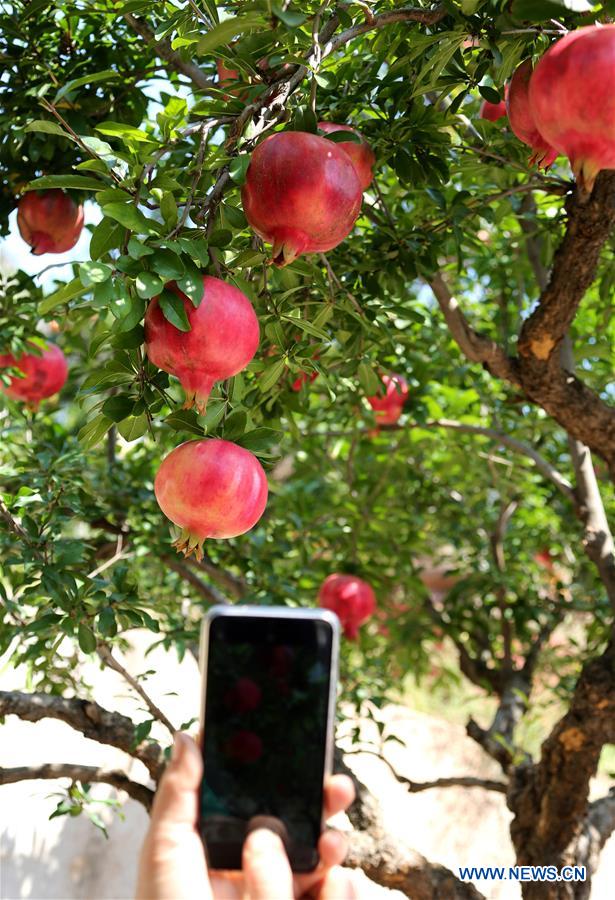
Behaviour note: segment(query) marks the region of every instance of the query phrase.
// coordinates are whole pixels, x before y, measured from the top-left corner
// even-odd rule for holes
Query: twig
[[[180,561],[167,556],[163,557],[164,564],[174,571],[191,584],[208,602],[216,604],[228,604],[228,599],[211,586],[202,581],[188,565],[187,562]]]
[[[113,655],[109,646],[103,641],[97,642],[97,654],[102,661],[108,668],[112,669],[122,676],[125,680],[145,702],[148,709],[154,718],[163,723],[173,736],[177,730],[166,716],[152,700],[147,693],[134,677],[129,673]]]
[[[0,785],[12,784],[27,780],[70,778],[73,782],[78,781],[85,784],[96,783],[105,783],[123,791],[143,805],[149,813],[154,797],[154,791],[144,785],[133,781],[124,773],[118,770],[104,770],[99,767],[68,763],[59,763],[28,767],[0,768]]]
[[[184,60],[181,55],[172,49],[170,42],[166,40],[156,41],[155,34],[144,20],[136,18],[133,14],[128,12],[123,14],[124,18],[135,32],[147,43],[151,45],[159,57],[164,60],[179,73],[185,75],[199,90],[205,90],[215,85],[195,63]]]
[[[389,769],[399,783],[405,785],[409,793],[417,793],[436,788],[456,787],[479,788],[503,793],[507,792],[507,784],[501,781],[470,776],[456,776],[439,778],[433,781],[417,782],[400,775],[386,757],[377,751],[361,747],[348,751],[344,751],[345,756],[365,753],[376,757],[386,764]]]

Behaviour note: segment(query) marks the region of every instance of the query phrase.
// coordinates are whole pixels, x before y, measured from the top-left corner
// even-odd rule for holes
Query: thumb
[[[202,775],[202,762],[201,755],[194,740],[185,733],[175,732],[174,742],[171,760],[165,771],[156,794],[152,810],[151,823],[151,831],[178,825],[188,825],[195,829],[198,815],[198,791]]]
[[[328,870],[321,884],[320,890],[317,896],[318,900],[356,900],[359,896],[359,894],[353,874],[353,872],[340,866],[335,866]]]

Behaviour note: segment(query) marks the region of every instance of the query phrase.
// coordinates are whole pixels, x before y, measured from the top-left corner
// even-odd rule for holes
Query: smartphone
[[[204,767],[199,806],[199,827],[210,869],[241,870],[242,846],[249,831],[264,824],[276,831],[284,842],[294,872],[310,872],[319,864],[317,845],[323,826],[323,790],[325,777],[332,771],[340,628],[337,616],[327,610],[294,609],[283,607],[213,606],[202,623],[201,646],[202,697],[201,706],[201,745]]]

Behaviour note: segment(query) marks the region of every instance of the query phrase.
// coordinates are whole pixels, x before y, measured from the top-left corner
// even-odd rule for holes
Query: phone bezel
[[[238,606],[215,605],[209,609],[203,619],[201,627],[199,662],[201,681],[199,720],[200,725],[199,742],[201,753],[203,752],[205,725],[205,706],[207,683],[207,670],[210,626],[215,619],[220,617],[239,618],[267,618],[290,619],[309,621],[324,621],[332,627],[331,660],[329,676],[329,690],[327,708],[323,781],[332,774],[333,764],[336,710],[339,670],[339,654],[341,629],[339,618],[332,611],[321,609],[312,609],[272,606],[267,607],[246,605]],[[324,803],[321,818],[321,831],[325,828]]]

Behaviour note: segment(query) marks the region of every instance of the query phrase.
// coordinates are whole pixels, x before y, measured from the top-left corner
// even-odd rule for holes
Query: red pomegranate
[[[299,392],[303,386],[305,384],[309,381],[311,384],[318,376],[318,372],[314,371],[310,374],[306,372],[302,372],[291,384],[291,389],[295,392]]]
[[[58,346],[50,343],[40,356],[32,354],[23,354],[17,358],[10,354],[0,355],[0,368],[15,367],[21,370],[25,377],[12,376],[9,386],[4,386],[0,381],[0,390],[13,399],[25,401],[30,407],[36,409],[42,399],[48,398],[59,391],[67,381],[68,369],[66,358]]]
[[[219,439],[186,441],[166,455],[157,473],[154,484],[155,495],[162,512],[183,531],[173,546],[187,556],[194,552],[197,559],[202,559],[202,544],[206,538],[231,538],[247,532],[258,522],[266,506],[268,491],[266,475],[259,461],[251,452],[231,442]]]
[[[507,115],[506,101],[503,100],[496,104],[485,100],[481,104],[479,115],[482,119],[494,122]]]
[[[77,243],[84,224],[84,214],[82,205],[77,206],[69,195],[58,189],[53,189],[43,192],[28,192],[20,200],[18,205],[17,222],[21,236],[32,248],[32,253],[37,256],[46,253],[62,253],[71,249]]]
[[[161,311],[158,298],[154,298],[148,307],[145,318],[145,338],[147,354],[152,363],[179,379],[186,395],[185,409],[195,406],[200,413],[204,412],[214,382],[228,378],[244,369],[254,356],[259,342],[259,327],[257,318],[249,299],[235,287],[215,277],[203,276],[203,295],[200,305],[196,308],[174,283],[167,286],[181,297],[191,328],[188,332],[180,331],[166,319]]]
[[[349,234],[360,211],[362,192],[357,175],[348,155],[333,142],[312,134],[299,132],[280,132],[267,137],[253,152],[242,193],[243,209],[249,224],[260,237],[273,245],[273,262],[280,267],[292,262],[302,253],[323,252],[334,248]]]
[[[376,414],[375,418],[379,425],[386,425],[395,424],[402,414],[404,405],[408,398],[409,392],[407,383],[402,375],[382,375],[382,381],[386,389],[384,395],[375,395],[367,398],[368,402]]]
[[[241,714],[251,712],[258,708],[262,699],[262,691],[258,684],[248,677],[242,677],[238,679],[230,690],[226,692],[224,699],[225,705],[230,708],[233,712]]]
[[[558,151],[568,156],[574,173],[579,183],[590,192],[599,170],[615,168],[615,24],[587,26],[571,32],[551,46],[540,60],[530,82],[529,103],[532,114],[546,140]]]
[[[332,574],[325,579],[319,591],[318,600],[320,607],[328,609],[336,613],[340,620],[345,636],[350,639],[357,639],[359,626],[366,622],[376,610],[376,601],[374,593],[370,585],[356,576],[340,574]]]
[[[216,64],[219,82],[223,83],[227,83],[238,79],[239,75],[238,70],[227,68],[221,59],[217,59]]]
[[[554,567],[553,562],[553,558],[551,554],[549,549],[545,548],[534,554],[534,561],[540,566],[545,569],[552,572]]]
[[[337,142],[337,146],[342,148],[351,159],[363,191],[367,189],[373,178],[373,173],[372,169],[376,161],[375,155],[358,130],[350,126],[323,121],[318,123],[318,128],[325,133],[330,133],[338,131],[344,131],[351,132],[361,137],[361,142],[347,141]]]
[[[511,128],[515,135],[524,143],[531,147],[534,151],[530,157],[529,163],[547,169],[554,161],[557,155],[557,151],[548,142],[538,127],[539,120],[542,129],[542,122],[535,117],[530,107],[529,92],[533,69],[531,59],[526,59],[516,70],[511,80],[506,103],[508,116]]]
[[[233,734],[226,744],[225,749],[226,754],[238,763],[245,764],[255,763],[262,755],[263,751],[263,743],[261,738],[255,732],[247,730],[239,730]]]

